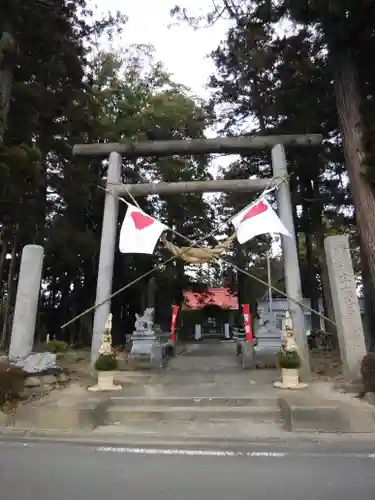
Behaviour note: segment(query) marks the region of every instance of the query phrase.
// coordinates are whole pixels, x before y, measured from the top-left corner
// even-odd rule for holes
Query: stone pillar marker
[[[33,347],[40,291],[44,254],[44,250],[42,246],[30,244],[24,247],[22,253],[16,300],[12,329],[9,356],[11,359],[24,358],[31,354]]]
[[[348,235],[336,235],[325,238],[325,250],[336,324],[337,324],[337,331],[344,376],[347,382],[356,382],[361,378],[360,373],[360,365],[363,358],[366,353],[366,349],[359,304],[357,294],[352,261],[350,253],[349,240]]]

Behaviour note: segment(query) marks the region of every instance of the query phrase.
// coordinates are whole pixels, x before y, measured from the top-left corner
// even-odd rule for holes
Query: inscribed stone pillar
[[[325,248],[329,278],[336,323],[344,377],[349,382],[356,382],[360,377],[360,367],[361,361],[366,353],[365,342],[358,299],[356,291],[356,285],[349,245],[349,239],[347,235],[328,236],[325,240]]]
[[[38,245],[26,245],[23,249],[22,253],[16,300],[13,322],[9,355],[10,358],[23,358],[29,355],[32,351],[33,346],[39,298],[44,255],[44,248]]]

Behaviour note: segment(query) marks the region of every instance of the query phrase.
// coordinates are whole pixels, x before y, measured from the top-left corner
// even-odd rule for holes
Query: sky
[[[206,84],[210,74],[214,73],[214,66],[208,54],[217,47],[225,35],[229,25],[228,21],[221,19],[212,27],[195,30],[186,23],[178,23],[170,17],[170,11],[180,0],[140,0],[129,2],[121,0],[96,0],[95,2],[101,12],[114,12],[118,10],[127,15],[129,19],[121,36],[117,41],[119,46],[126,47],[132,44],[140,43],[154,45],[156,52],[156,58],[163,62],[167,71],[171,73],[176,81],[190,88],[194,94],[200,97],[207,98],[209,94]],[[211,0],[181,0],[182,5],[187,5],[189,15],[195,15],[209,11],[212,4]]]
[[[99,11],[103,13],[120,11],[129,18],[120,37],[114,41],[113,46],[125,48],[132,44],[149,44],[155,46],[155,59],[161,61],[176,82],[184,85],[190,89],[192,94],[204,99],[208,98],[210,93],[207,87],[209,76],[214,73],[215,67],[209,55],[226,37],[226,33],[231,24],[225,19],[220,19],[212,26],[195,29],[184,22],[178,22],[170,16],[170,11],[180,0],[140,0],[133,2],[125,2],[121,0],[93,0]],[[181,6],[188,5],[188,15],[195,16],[209,12],[212,6],[212,0],[181,0]],[[212,174],[216,174],[218,167],[227,166],[238,157],[234,155],[219,156],[215,155],[212,159],[210,170]],[[207,137],[213,137],[217,135],[215,129],[209,129],[205,132]]]

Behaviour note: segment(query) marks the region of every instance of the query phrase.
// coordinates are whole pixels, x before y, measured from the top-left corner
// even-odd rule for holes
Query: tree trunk
[[[360,112],[361,98],[356,78],[356,71],[349,52],[332,55],[331,63],[334,71],[335,89],[340,124],[344,138],[344,150],[348,175],[356,214],[357,224],[363,246],[363,250],[366,257],[373,287],[375,285],[375,227],[374,223],[375,205],[375,197],[373,187],[367,182],[362,174],[365,170],[365,151],[363,137],[363,124]]]
[[[314,213],[316,213],[316,208],[314,204],[315,193],[313,191],[313,185],[310,176],[315,166],[314,163],[311,167],[307,164],[307,171],[305,176],[300,175],[300,187],[302,196],[302,213],[301,222],[304,235],[304,239],[306,254],[306,261],[304,267],[304,272],[302,275],[304,279],[303,285],[303,290],[305,290],[304,296],[310,299],[310,307],[316,311],[319,311],[319,295],[316,262],[316,256],[314,250],[314,236],[316,224],[316,216],[314,219]],[[320,316],[311,311],[311,330],[320,330]],[[308,160],[310,163],[312,159],[311,155]],[[302,167],[302,172],[305,172]]]
[[[361,264],[363,285],[364,309],[364,318],[363,325],[364,329],[366,344],[368,351],[373,351],[375,348],[375,290],[372,284],[371,280],[369,276],[368,265],[367,260],[361,246]]]
[[[0,42],[0,123],[0,143],[2,143],[7,126],[13,79],[13,71],[17,50],[15,41],[12,34],[12,28],[8,20],[1,20],[3,32]]]
[[[12,304],[13,290],[16,259],[17,239],[17,228],[16,232],[13,237],[13,245],[10,264],[8,273],[7,288],[7,293],[4,305],[4,316],[3,321],[1,338],[0,347],[3,348],[7,345],[10,323],[10,316]]]
[[[316,272],[315,261],[313,253],[313,241],[312,234],[306,231],[305,236],[306,251],[307,269],[307,289],[308,293],[305,295],[310,298],[311,304],[311,308],[319,312],[319,296],[317,278]],[[312,312],[311,313],[311,326],[312,330],[320,330],[320,316]]]
[[[59,308],[60,312],[61,323],[68,321],[72,316],[69,315],[70,309],[70,293],[71,281],[69,277],[68,273],[64,273],[60,282],[60,287],[61,295],[60,304]],[[72,325],[69,325],[69,327],[63,330],[59,329],[53,334],[53,339],[59,340],[68,341]]]
[[[322,221],[320,221],[320,228],[316,232],[317,244],[317,248],[321,249],[321,254],[319,259],[320,263],[320,274],[322,286],[323,300],[324,311],[324,315],[332,321],[335,321],[335,318],[332,299],[331,290],[328,273],[328,269],[324,249],[324,238],[325,240],[324,227]],[[329,321],[325,320],[325,331],[331,333],[336,336],[337,332],[335,326]]]
[[[317,264],[317,271],[320,275],[324,314],[330,321],[324,319],[324,330],[330,333],[336,337],[337,333],[336,329],[333,323],[335,319],[331,291],[328,274],[328,270],[324,248],[324,242],[326,230],[322,215],[323,211],[323,204],[320,197],[321,180],[321,176],[324,171],[324,165],[320,156],[314,160],[319,162],[319,175],[316,176],[313,183],[308,184],[307,196],[312,200],[311,207],[311,219],[314,232],[316,257],[315,261]],[[319,311],[319,304],[315,304],[318,306],[313,308]],[[320,317],[319,324],[315,326],[320,329]]]
[[[4,266],[7,253],[7,245],[6,241],[3,240],[2,245],[0,256],[0,292],[1,290],[2,279]]]
[[[297,183],[294,177],[296,176],[292,176],[290,180],[290,189],[292,205],[293,219],[295,231],[295,235],[297,244],[298,259],[300,260],[299,234],[300,222],[299,224],[299,219],[297,211]]]

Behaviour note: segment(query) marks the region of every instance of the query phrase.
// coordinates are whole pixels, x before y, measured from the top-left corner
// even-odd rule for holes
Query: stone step
[[[141,420],[137,422],[131,421],[125,424],[107,425],[99,426],[92,432],[92,436],[104,438],[106,446],[122,446],[118,443],[125,442],[129,446],[158,448],[160,446],[179,447],[192,446],[199,449],[206,447],[215,449],[222,446],[227,447],[231,442],[237,449],[242,446],[255,441],[290,439],[290,433],[282,429],[281,423],[243,422],[234,421],[216,422],[192,421],[188,422],[174,421],[165,422]]]
[[[278,408],[278,399],[269,397],[205,397],[201,396],[191,397],[131,397],[115,396],[110,398],[110,404],[112,405],[124,407],[139,407],[144,406],[151,407],[155,406],[164,407],[208,407],[265,407]]]
[[[279,408],[264,406],[239,406],[235,407],[225,406],[186,406],[133,406],[120,406],[116,405],[108,408],[106,415],[106,425],[126,424],[133,421],[139,422],[147,420],[150,421],[192,422],[190,421],[219,422],[238,421],[251,422],[274,423],[280,421],[281,417]]]
[[[281,415],[284,422],[284,428],[289,431],[295,432],[338,433],[375,433],[375,414],[372,410],[365,407],[357,407],[341,401],[333,400],[316,400],[301,398],[294,396],[290,397],[286,396],[280,400],[280,405]]]

